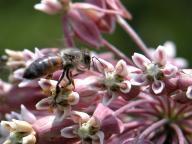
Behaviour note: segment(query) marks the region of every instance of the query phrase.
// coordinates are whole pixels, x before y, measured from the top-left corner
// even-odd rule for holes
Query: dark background
[[[191,36],[192,32],[192,0],[124,0],[122,1],[133,15],[133,20],[129,22],[139,34],[145,42],[149,47],[156,47],[161,44],[168,40],[172,40],[176,43],[178,50],[177,55],[181,57],[186,57],[190,61],[192,60],[191,51],[191,44],[192,40]],[[32,49],[35,47],[41,48],[46,47],[64,47],[63,40],[62,29],[60,20],[60,16],[57,15],[51,16],[35,10],[33,9],[33,5],[40,2],[40,0],[0,0],[0,53],[3,53],[5,48],[21,50],[25,48]],[[134,51],[138,51],[135,45],[124,31],[117,27],[116,32],[112,35],[106,37],[115,45],[125,52],[126,54],[131,55]]]

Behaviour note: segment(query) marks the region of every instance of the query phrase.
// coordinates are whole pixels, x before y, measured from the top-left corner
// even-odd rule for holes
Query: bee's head
[[[90,68],[91,61],[91,57],[89,51],[85,50],[87,51],[83,51],[83,62],[86,67]]]

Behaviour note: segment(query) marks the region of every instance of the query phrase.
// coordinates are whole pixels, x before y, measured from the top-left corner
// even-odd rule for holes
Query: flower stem
[[[186,140],[184,135],[183,134],[182,130],[177,126],[179,125],[174,124],[170,125],[172,126],[176,133],[178,138],[179,144],[185,144]]]
[[[64,15],[62,20],[63,24],[63,27],[64,39],[66,47],[73,48],[75,45],[72,35],[69,28],[68,22],[68,18],[65,16]]]
[[[106,40],[104,38],[103,40],[103,44],[107,49],[111,51],[120,58],[121,58],[127,62],[127,64],[132,65],[134,65],[132,61],[130,60],[132,59],[130,59],[120,51],[114,46]]]
[[[147,46],[145,44],[138,35],[133,29],[126,21],[127,20],[124,20],[121,16],[117,16],[117,21],[118,23],[129,35],[141,51],[143,51],[143,52],[147,57],[151,59],[151,55],[149,53]]]
[[[139,101],[135,101],[128,104],[122,107],[115,111],[114,115],[118,116],[118,115],[122,113],[126,110],[127,110],[132,107],[134,107],[138,105],[145,104],[143,103],[147,103],[150,101],[148,100],[137,100]]]
[[[147,136],[156,129],[167,123],[169,121],[167,119],[163,119],[161,120],[160,120],[154,123],[145,130],[140,134],[139,138],[143,139],[144,138]]]

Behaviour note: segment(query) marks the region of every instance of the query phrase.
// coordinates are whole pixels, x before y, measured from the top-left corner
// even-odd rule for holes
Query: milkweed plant
[[[0,143],[5,144],[192,144],[192,70],[187,68],[188,63],[185,59],[176,57],[176,47],[173,42],[168,41],[154,48],[148,48],[138,35],[127,22],[133,18],[130,13],[119,0],[86,0],[78,2],[73,2],[70,0],[40,0],[42,1],[34,6],[35,9],[49,15],[60,15],[62,19],[62,23],[65,45],[62,49],[70,49],[72,48],[81,49],[76,46],[77,41],[86,45],[91,57],[90,62],[90,68],[82,70],[80,74],[76,69],[70,70],[70,77],[73,83],[67,83],[69,76],[65,75],[57,86],[59,78],[65,69],[61,69],[52,73],[52,75],[30,80],[23,77],[26,69],[34,62],[39,59],[43,59],[52,55],[58,56],[61,50],[58,48],[35,48],[33,52],[27,49],[20,51],[16,51],[9,49],[5,49],[5,55],[2,56],[0,62],[10,69],[9,82],[0,81],[0,110],[1,114],[0,137]],[[115,29],[117,23],[128,35],[140,50],[142,54],[136,52],[130,57],[123,53],[115,46],[103,37],[103,34],[113,34]],[[102,53],[97,53],[96,50],[102,47],[107,50]],[[56,91],[58,86],[59,92]],[[70,60],[75,60],[75,57]]]

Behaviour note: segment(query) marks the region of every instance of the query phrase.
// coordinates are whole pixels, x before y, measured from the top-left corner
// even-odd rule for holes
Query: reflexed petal
[[[81,13],[80,12],[75,10],[71,10],[69,13],[70,19],[71,20],[70,22],[72,27],[74,31],[81,40],[97,48],[101,47],[103,45],[102,38],[101,34],[98,28],[94,22],[92,20],[85,16],[85,14]]]
[[[35,53],[34,60],[35,60],[44,56],[42,52],[37,48],[35,48]]]
[[[78,125],[71,125],[73,126],[66,127],[61,130],[61,136],[67,138],[74,138],[78,136],[74,134],[74,130],[75,132],[78,128]]]
[[[72,111],[71,113],[71,117],[74,122],[76,123],[83,122],[87,122],[90,118],[90,117],[87,113],[75,111]]]
[[[165,50],[168,57],[173,58],[176,56],[176,46],[172,41],[169,41],[165,42],[163,46],[165,47]]]
[[[26,121],[30,123],[34,123],[36,120],[36,119],[35,115],[28,110],[24,105],[21,105],[21,112],[22,120]]]
[[[103,105],[108,106],[111,102],[117,98],[116,94],[114,93],[109,93],[111,94],[106,93],[103,97],[102,102]]]
[[[142,86],[147,84],[148,83],[146,78],[144,74],[132,74],[132,79],[130,81],[132,85],[138,86]]]
[[[103,73],[108,72],[110,72],[114,70],[114,66],[110,63],[100,58],[96,59],[94,59],[94,63],[99,71]]]
[[[19,83],[18,87],[20,88],[28,86],[34,82],[35,81],[31,80],[24,79],[23,81]]]
[[[128,71],[126,62],[124,60],[120,60],[120,62],[119,60],[115,67],[116,73],[121,76],[126,77],[128,75]]]
[[[158,47],[155,52],[154,55],[154,61],[159,64],[163,66],[166,64],[167,60],[167,55],[165,49],[166,48],[162,46],[158,46]]]
[[[79,94],[76,92],[72,92],[68,97],[68,103],[71,105],[75,105],[79,103],[79,98],[80,100]]]
[[[45,98],[41,100],[35,105],[36,107],[36,109],[41,110],[47,110],[52,102],[53,102],[53,97],[47,97],[49,98]]]
[[[155,94],[160,94],[163,90],[165,86],[164,82],[160,81],[156,81],[152,83],[152,89]]]
[[[187,98],[192,99],[192,86],[189,86],[187,89],[187,90],[186,94]]]
[[[31,60],[34,58],[35,54],[29,50],[28,49],[24,49],[23,54],[24,57],[26,61]]]
[[[127,80],[128,81],[125,81],[121,82],[119,86],[120,86],[120,91],[124,93],[128,93],[131,89],[131,82]]]
[[[138,53],[134,53],[134,55],[132,57],[133,62],[137,65],[136,66],[143,70],[145,70],[146,66],[147,65],[151,63],[151,62],[148,58],[143,55]]]
[[[41,78],[38,82],[39,85],[42,89],[46,95],[51,95],[51,91],[55,86],[56,88],[57,81],[53,80],[50,80]]]
[[[101,131],[100,131],[95,134],[98,136],[100,143],[100,144],[104,144],[104,133]]]
[[[18,80],[23,80],[23,76],[25,69],[24,68],[20,68],[16,70],[13,72],[14,79],[15,78]]]
[[[36,144],[36,138],[33,134],[29,134],[31,135],[28,135],[24,137],[23,136],[22,143],[23,144]]]
[[[11,120],[13,119],[22,120],[22,118],[21,114],[18,113],[13,111],[14,112],[12,112],[9,114],[5,114],[5,116],[6,120],[12,121]]]
[[[56,109],[56,116],[55,121],[60,122],[64,121],[64,119],[65,119],[70,115],[71,111],[71,106],[67,106],[69,107],[64,107],[63,110]]]
[[[178,68],[175,66],[171,64],[167,64],[163,70],[163,72],[164,76],[169,78],[172,77],[176,76],[177,71],[178,73]]]

